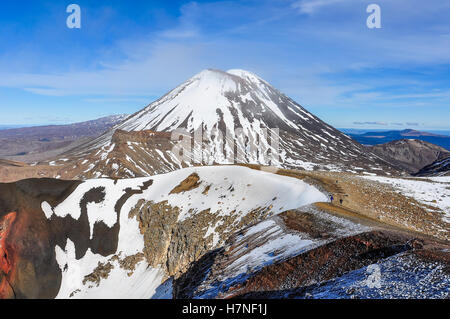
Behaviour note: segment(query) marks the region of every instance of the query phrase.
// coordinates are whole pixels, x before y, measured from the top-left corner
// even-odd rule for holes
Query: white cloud
[[[385,126],[389,124],[385,122],[373,121],[368,121],[364,122],[353,122],[353,124],[358,125],[376,125]]]
[[[20,73],[0,71],[0,87],[20,88],[36,94],[54,96],[74,95],[102,99],[129,99],[135,95],[140,102],[143,96],[160,96],[203,69],[212,67],[221,69],[242,68],[255,72],[306,107],[323,106],[364,106],[372,103],[399,104],[392,99],[433,98],[448,99],[448,93],[411,93],[410,97],[377,92],[377,88],[388,84],[409,86],[405,78],[382,77],[377,80],[365,79],[360,84],[340,79],[327,79],[326,75],[338,75],[349,70],[363,70],[368,67],[389,67],[410,63],[432,63],[450,62],[450,37],[431,37],[427,34],[399,36],[391,33],[367,33],[366,28],[354,28],[355,24],[343,29],[333,28],[325,21],[316,21],[305,24],[296,16],[294,22],[279,32],[279,41],[274,43],[253,37],[256,33],[261,34],[277,22],[265,20],[268,25],[252,24],[241,20],[237,23],[229,23],[222,27],[219,36],[206,30],[196,20],[200,12],[213,16],[222,10],[220,6],[202,8],[203,4],[191,4],[182,7],[182,16],[176,24],[170,28],[139,39],[125,40],[115,44],[112,48],[123,59],[115,59],[99,56],[97,60],[103,60],[101,69],[85,69],[62,72]],[[305,0],[294,3],[297,9],[310,14],[325,7],[343,3],[343,0]],[[229,36],[227,30],[235,31],[240,25],[245,25],[241,41]],[[350,15],[348,21],[361,19]],[[413,105],[420,105],[419,100]]]
[[[344,2],[346,0],[300,0],[302,1],[295,2],[292,6],[297,9],[298,9],[300,13],[308,14],[312,14],[316,12],[318,10],[323,7],[328,6],[335,4]]]
[[[184,39],[193,38],[199,36],[199,34],[198,30],[193,29],[175,28],[176,29],[171,29],[164,31],[159,34],[162,38],[163,37],[171,39]]]
[[[122,61],[106,63],[101,70],[90,70],[70,71],[56,74],[50,73],[9,73],[0,71],[0,87],[20,88],[36,94],[53,96],[76,95],[102,95],[121,96],[126,95],[157,96],[172,88],[201,70],[207,67],[202,59],[199,45],[178,44],[167,42],[158,42],[150,44],[145,41],[130,44],[129,50],[134,52],[123,52],[128,57]]]

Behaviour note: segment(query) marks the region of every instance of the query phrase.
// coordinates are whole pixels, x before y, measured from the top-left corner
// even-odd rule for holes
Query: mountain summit
[[[218,70],[208,69],[195,75],[171,91],[125,120],[98,138],[71,151],[66,157],[77,160],[76,170],[82,169],[73,177],[84,178],[105,176],[118,177],[129,177],[150,175],[170,171],[195,164],[225,164],[246,163],[272,165],[262,153],[277,153],[279,161],[275,165],[286,168],[317,169],[338,171],[367,172],[395,172],[394,168],[347,136],[316,117],[290,98],[253,73],[243,70],[230,70],[226,72]],[[171,133],[182,128],[192,135],[199,130],[210,133],[201,135],[201,145],[197,145],[197,150],[203,151],[203,161],[197,162],[187,159],[181,160],[172,152],[176,141],[171,139]],[[239,161],[230,160],[227,153],[241,154]],[[268,142],[268,136],[277,142],[274,146]],[[251,152],[256,146],[262,147],[263,151]],[[70,175],[71,170],[61,172],[61,176]]]
[[[205,129],[211,129],[217,126],[225,126],[230,129],[239,127],[253,129],[258,126],[275,127],[286,130],[297,130],[301,121],[315,118],[293,101],[282,94],[268,83],[250,72],[242,70],[231,70],[227,72],[209,69],[199,73],[161,98],[125,121],[119,128],[129,131],[149,130],[158,131],[171,131],[180,127],[186,128],[190,131],[197,129],[201,126]]]

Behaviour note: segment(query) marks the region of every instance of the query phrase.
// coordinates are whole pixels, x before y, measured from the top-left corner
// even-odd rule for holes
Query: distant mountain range
[[[28,162],[42,160],[52,156],[56,156],[62,152],[74,147],[79,143],[88,141],[98,136],[125,119],[128,115],[114,115],[94,120],[84,122],[62,125],[35,126],[15,128],[6,128],[6,126],[0,126],[0,158],[19,161]]]
[[[369,132],[375,132],[380,133],[378,132],[395,131],[400,131],[402,130],[388,129],[373,129],[353,128],[337,128],[337,129],[346,134],[356,134],[360,135]],[[422,132],[432,133],[434,134],[441,135],[450,136],[450,130],[442,130],[434,129],[436,130],[430,129],[419,130]]]
[[[28,127],[28,125],[0,125],[0,130],[12,129],[19,128]]]
[[[431,133],[429,132],[425,132],[409,129],[404,130],[399,130],[387,131],[367,132],[362,134],[346,133],[358,142],[364,145],[373,145],[382,144],[390,142],[397,140],[406,139],[415,139],[423,141],[437,145],[446,149],[450,151],[450,136]]]

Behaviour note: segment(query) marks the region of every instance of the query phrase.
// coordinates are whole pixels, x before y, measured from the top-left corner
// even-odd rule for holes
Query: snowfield
[[[327,238],[312,238],[309,234],[296,231],[287,231],[285,224],[281,220],[279,215],[263,221],[247,228],[230,243],[226,246],[226,253],[231,262],[223,268],[219,274],[205,280],[197,289],[197,293],[195,298],[215,298],[228,296],[223,294],[230,286],[245,282],[251,273],[254,273],[264,267],[297,255],[315,248],[341,237],[345,237],[371,230],[370,227],[354,223],[340,217],[334,216],[317,209],[312,205],[302,207],[301,211],[313,215],[317,218],[316,222],[323,222],[334,229],[330,233],[331,237]]]
[[[209,209],[225,217],[232,212],[242,218],[257,208],[270,207],[272,214],[322,201],[327,201],[327,196],[311,186],[297,179],[237,166],[222,166],[218,167],[206,167],[188,168],[165,174],[151,177],[115,181],[108,179],[89,180],[82,183],[63,202],[52,208],[46,201],[41,204],[45,216],[50,219],[54,216],[64,217],[70,216],[74,219],[79,219],[82,213],[81,202],[85,194],[94,189],[104,189],[105,196],[99,203],[89,202],[86,206],[91,240],[95,223],[102,222],[110,228],[120,222],[117,253],[105,257],[99,254],[95,254],[89,249],[81,259],[75,259],[76,246],[68,238],[65,247],[55,246],[56,258],[62,272],[62,282],[58,298],[151,298],[158,287],[166,277],[162,269],[149,267],[144,258],[136,264],[134,271],[122,269],[118,261],[112,257],[118,255],[120,260],[141,253],[144,248],[144,239],[136,219],[127,217],[129,213],[141,199],[157,202],[167,201],[172,207],[180,207],[179,222],[193,217],[199,212]],[[168,194],[181,182],[194,173],[198,174],[200,186],[185,192]],[[108,262],[112,265],[106,278],[101,278],[98,284],[84,278],[95,271],[97,267]],[[290,242],[290,235],[279,239],[284,245],[288,245],[290,251],[310,243],[309,240],[297,240]],[[117,201],[126,193],[127,189],[135,191],[121,207],[119,216],[115,209]],[[214,234],[218,224],[209,225],[208,234]],[[269,247],[262,247],[261,254],[267,255]],[[144,184],[150,180],[154,182],[145,189]],[[207,195],[203,193],[208,185],[209,190]],[[214,240],[214,245],[218,245],[218,240]]]
[[[416,179],[398,178],[393,178],[374,176],[364,176],[363,178],[379,182],[390,185],[400,192],[404,196],[413,198],[420,203],[434,207],[443,211],[445,215],[444,220],[448,223],[450,223],[450,177],[437,177]]]

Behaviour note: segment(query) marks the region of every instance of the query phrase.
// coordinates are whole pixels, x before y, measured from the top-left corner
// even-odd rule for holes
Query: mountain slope
[[[238,166],[194,167],[156,176],[134,179],[103,179],[83,181],[63,181],[53,179],[25,180],[0,186],[0,298],[207,298],[244,297],[254,293],[263,293],[272,297],[282,296],[289,289],[307,289],[310,294],[325,297],[320,288],[322,284],[330,285],[340,293],[334,297],[371,296],[367,291],[359,291],[368,275],[353,273],[364,271],[367,266],[377,264],[383,269],[383,279],[376,295],[427,298],[448,298],[450,256],[448,242],[420,234],[420,230],[410,226],[411,232],[381,223],[382,217],[392,214],[396,218],[418,218],[427,235],[432,226],[430,214],[440,217],[438,212],[410,213],[409,207],[421,208],[411,198],[404,203],[395,200],[400,194],[382,192],[391,199],[378,218],[368,218],[347,209],[353,195],[346,189],[346,182],[374,199],[363,206],[383,204],[373,196],[375,185],[366,178],[353,176],[373,189],[363,189],[343,174],[338,184],[335,176],[319,177],[323,173],[289,171],[290,177]],[[328,202],[328,190],[338,198],[340,192],[348,194],[343,205],[334,205]],[[442,230],[435,233],[440,238],[449,238],[447,223]],[[300,291],[292,294],[308,297]],[[445,185],[438,185],[446,195]]]
[[[112,298],[149,298],[167,277],[180,275],[193,262],[209,251],[221,246],[230,235],[244,227],[285,210],[328,199],[325,195],[312,186],[295,179],[242,167],[224,166],[191,168],[149,178],[118,180],[105,179],[84,181],[25,180],[12,184],[0,184],[0,297],[35,298]]]
[[[450,156],[450,152],[443,148],[433,144],[419,140],[413,139],[403,139],[368,147],[371,151],[390,162],[403,168],[412,174],[416,173],[425,166]]]
[[[442,158],[437,160],[429,165],[428,165],[424,167],[415,174],[417,176],[450,176],[450,156],[448,157]]]
[[[346,135],[323,122],[292,100],[252,73],[241,70],[231,70],[227,72],[216,70],[206,70],[201,72],[98,138],[82,145],[65,154],[64,157],[72,159],[77,163],[66,164],[54,161],[64,166],[60,173],[61,176],[83,178],[104,176],[123,177],[146,176],[196,164],[211,164],[254,163],[291,168],[334,170],[342,170],[356,172],[372,172],[397,173],[399,171],[354,141]],[[181,159],[174,149],[175,143],[168,135],[181,128],[185,129],[184,134],[201,137],[192,145],[192,152],[183,145],[183,154],[188,154]],[[153,140],[156,134],[159,146],[155,147]],[[146,133],[149,139],[142,138]],[[280,156],[274,158],[274,153]]]
[[[99,136],[112,127],[125,119],[127,115],[114,115],[89,121],[64,125],[37,126],[0,130],[0,158],[26,162],[31,162],[43,160],[56,156],[68,150]]]

